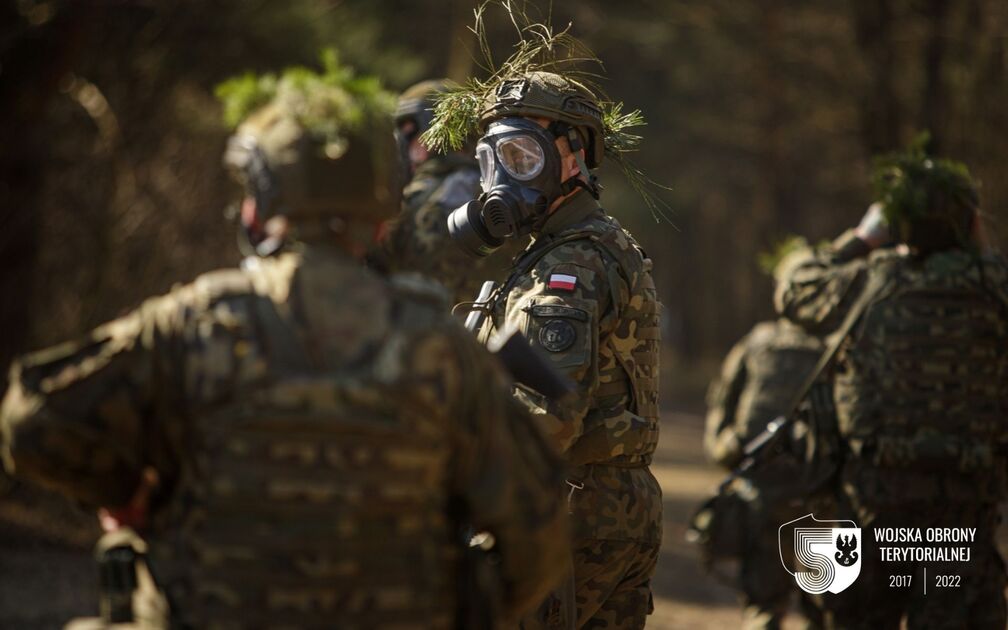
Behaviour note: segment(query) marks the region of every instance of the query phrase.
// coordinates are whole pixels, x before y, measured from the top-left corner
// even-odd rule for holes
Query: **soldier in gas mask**
[[[343,90],[337,79],[349,73],[334,67],[333,79],[280,83],[274,100],[245,119],[229,142],[225,161],[246,188],[241,221],[258,253],[285,252],[201,276],[73,343],[27,356],[15,363],[0,417],[4,463],[15,475],[55,488],[86,504],[105,507],[106,527],[137,526],[146,540],[110,541],[101,551],[113,569],[101,622],[152,627],[474,627],[455,616],[463,586],[460,527],[465,524],[494,534],[497,614],[483,625],[515,617],[536,605],[564,574],[569,552],[554,542],[567,536],[561,493],[560,462],[544,436],[513,399],[502,369],[445,311],[439,290],[416,278],[382,278],[358,263],[378,224],[399,209],[389,112],[381,109],[382,95]],[[345,120],[326,106],[336,103],[367,115]],[[283,230],[262,230],[274,218],[288,222]],[[136,591],[152,592],[155,580],[164,594],[141,599]],[[283,234],[282,248],[265,244]]]
[[[570,467],[567,485],[572,519],[577,626],[639,628],[652,608],[650,584],[661,542],[662,491],[648,468],[658,439],[658,302],[650,271],[653,264],[630,235],[598,205],[600,189],[594,172],[609,147],[599,99],[579,81],[551,72],[535,71],[502,79],[480,113],[476,153],[481,173],[481,195],[451,213],[448,226],[457,245],[474,256],[485,256],[516,237],[532,236],[532,243],[516,259],[510,277],[478,306],[487,314],[478,336],[485,342],[500,330],[516,328],[579,385],[576,395],[562,402],[551,400],[521,386],[514,393],[567,456]],[[523,627],[563,627],[560,598],[552,596]]]
[[[450,291],[452,304],[472,300],[485,280],[501,281],[507,274],[511,258],[528,241],[519,239],[492,255],[475,261],[449,242],[447,219],[450,212],[479,193],[480,174],[469,143],[458,150],[436,151],[427,146],[420,136],[430,128],[436,96],[451,88],[453,84],[446,80],[427,80],[410,87],[400,95],[395,115],[396,137],[403,172],[408,174],[409,180],[403,191],[402,211],[386,225],[377,245],[368,255],[371,266],[390,272],[418,272],[441,283]]]

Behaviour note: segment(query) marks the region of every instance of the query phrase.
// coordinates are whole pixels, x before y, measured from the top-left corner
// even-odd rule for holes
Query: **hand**
[[[137,531],[145,529],[148,523],[150,500],[152,494],[159,484],[159,476],[153,468],[148,467],[143,470],[139,484],[135,493],[128,503],[122,507],[112,508],[103,507],[98,510],[98,518],[103,531],[112,532],[124,527],[129,527]]]
[[[871,204],[855,231],[857,237],[863,241],[872,249],[874,249],[884,244],[890,240],[890,236],[889,227],[882,212],[883,207],[881,203],[876,202]]]

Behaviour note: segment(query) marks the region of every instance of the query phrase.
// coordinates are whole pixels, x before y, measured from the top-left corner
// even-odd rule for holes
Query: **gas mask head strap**
[[[588,192],[594,199],[599,200],[599,188],[597,184],[597,177],[589,171],[585,162],[581,155],[581,151],[584,147],[580,135],[575,127],[561,121],[554,121],[546,128],[555,138],[566,137],[571,151],[581,172],[588,181],[584,181],[581,177],[573,177],[561,183],[561,189],[564,195],[568,195],[577,188],[581,188]]]

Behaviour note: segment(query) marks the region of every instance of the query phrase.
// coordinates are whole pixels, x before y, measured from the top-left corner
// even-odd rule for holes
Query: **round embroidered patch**
[[[554,319],[547,322],[539,331],[539,340],[542,346],[547,350],[551,352],[561,352],[571,347],[574,343],[577,337],[576,330],[570,322],[560,319]]]

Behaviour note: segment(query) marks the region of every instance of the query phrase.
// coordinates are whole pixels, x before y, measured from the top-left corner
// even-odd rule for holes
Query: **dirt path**
[[[706,463],[702,451],[702,418],[692,414],[667,413],[663,416],[661,438],[652,469],[663,489],[664,515],[664,532],[662,553],[654,583],[655,611],[648,623],[648,629],[659,630],[688,629],[692,630],[717,629],[738,627],[742,616],[734,591],[704,573],[695,549],[685,541],[686,524],[696,506],[708,496],[721,478],[720,470]]]

